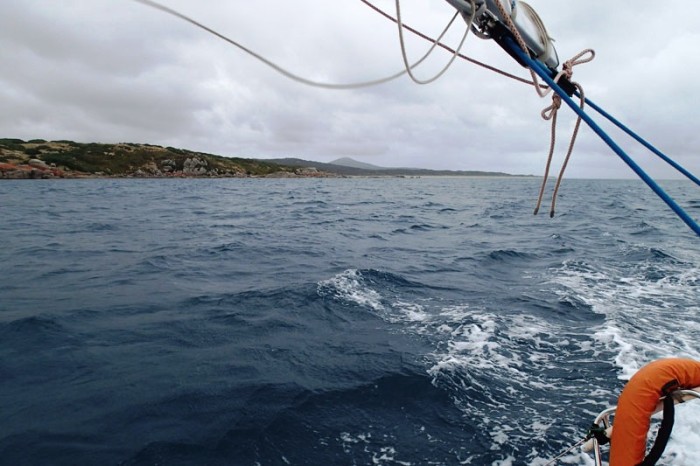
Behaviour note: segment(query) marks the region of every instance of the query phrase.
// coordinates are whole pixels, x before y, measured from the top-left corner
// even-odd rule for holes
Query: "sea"
[[[423,178],[263,179],[110,179],[2,181],[0,192],[0,465],[527,465],[593,465],[591,456],[572,447],[583,438],[598,413],[614,404],[627,379],[644,364],[662,357],[700,358],[700,240],[640,180],[564,180],[555,216],[533,214],[540,178]],[[695,466],[700,462],[700,401],[678,405],[673,436],[660,465]],[[661,184],[695,218],[700,217],[700,194],[691,182],[667,181]]]

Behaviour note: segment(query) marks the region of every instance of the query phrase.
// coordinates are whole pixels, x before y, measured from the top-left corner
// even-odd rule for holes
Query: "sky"
[[[429,85],[417,85],[406,76],[383,85],[353,90],[331,90],[305,86],[287,78],[238,49],[184,21],[131,0],[0,0],[0,137],[112,143],[119,142],[151,143],[228,156],[259,158],[296,157],[325,163],[343,157],[386,167],[500,171],[515,174],[543,174],[549,146],[551,125],[539,115],[551,100],[539,98],[532,88],[458,59],[442,78]],[[575,68],[574,80],[584,86],[585,94],[695,174],[700,174],[700,126],[698,122],[700,55],[696,53],[700,40],[700,11],[679,0],[626,2],[605,0],[530,0],[554,39],[561,62],[590,47],[596,51],[596,60]],[[397,27],[358,0],[159,0],[164,4],[235,40],[282,67],[305,78],[334,84],[374,80],[403,70]],[[573,178],[634,178],[635,174],[588,129],[583,127],[566,174]],[[433,37],[439,36],[455,12],[445,0],[402,0],[403,21]],[[463,53],[523,77],[529,75],[494,43],[469,35]],[[676,178],[674,171],[607,124],[602,126],[655,178]],[[563,108],[559,117],[558,143],[552,171],[559,171],[574,123],[572,111]],[[430,78],[450,60],[450,54],[440,49],[414,72],[422,79]],[[410,61],[426,53],[431,44],[408,35],[406,45]],[[460,18],[445,36],[446,44],[457,46],[466,27]],[[373,0],[377,6],[395,15],[395,0]]]

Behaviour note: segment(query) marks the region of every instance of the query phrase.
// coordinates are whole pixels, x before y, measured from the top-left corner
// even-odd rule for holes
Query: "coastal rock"
[[[173,160],[169,159],[165,159],[160,162],[161,166],[161,170],[166,173],[168,173],[176,170],[177,164],[177,162]]]
[[[164,177],[266,177],[323,177],[334,176],[312,167],[302,167],[250,159],[220,157],[171,147],[166,148],[148,144],[121,143],[117,144],[84,143],[62,140],[48,142],[38,139],[27,142],[20,139],[0,138],[0,178],[26,179],[34,178],[135,177],[159,178]],[[80,159],[89,155],[90,164]]]
[[[207,174],[207,168],[208,164],[206,160],[201,159],[197,157],[194,157],[185,159],[182,172],[186,176],[201,176]]]
[[[266,178],[293,178],[297,177],[297,174],[290,172],[283,171],[279,171],[266,175]]]
[[[49,167],[45,162],[39,159],[31,159],[26,163],[31,166],[36,168],[43,169],[48,169]]]
[[[4,163],[0,163],[0,179],[49,179],[58,176],[64,176],[62,171],[54,169],[43,169],[35,168],[27,164],[25,165],[19,165]]]

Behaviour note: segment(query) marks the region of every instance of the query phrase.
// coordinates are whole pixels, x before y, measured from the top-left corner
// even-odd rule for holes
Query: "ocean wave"
[[[536,256],[530,253],[521,252],[514,250],[494,250],[496,251],[489,252],[487,256],[490,260],[497,261],[507,261],[526,260],[534,258]]]
[[[398,275],[371,269],[363,270],[349,269],[331,278],[318,283],[317,291],[322,296],[328,296],[351,304],[369,308],[375,311],[385,310],[387,302],[378,290],[388,290],[392,294],[398,289],[412,287],[413,283]]]
[[[596,414],[613,403],[630,374],[649,360],[669,355],[700,358],[697,351],[700,253],[695,237],[671,214],[653,209],[641,183],[570,180],[555,219],[531,215],[537,180],[418,179],[258,180],[64,180],[54,183],[0,183],[5,219],[0,226],[5,246],[0,251],[0,376],[6,397],[0,463],[24,456],[25,464],[383,464],[459,464],[541,466],[580,439]],[[690,466],[697,451],[695,404],[687,403],[680,410],[666,464]],[[591,464],[577,452],[566,457],[568,464]],[[47,196],[45,188],[61,184]]]
[[[0,322],[0,338],[4,347],[16,351],[34,348],[37,343],[43,348],[60,346],[74,341],[72,334],[60,323],[56,319],[39,315],[21,318],[7,322]]]
[[[532,425],[551,426],[556,416],[571,415],[564,407],[581,394],[578,385],[587,376],[572,369],[571,360],[599,370],[588,321],[573,327],[569,324],[551,325],[539,317],[520,314],[506,315],[468,304],[449,304],[431,299],[419,298],[411,288],[421,288],[420,284],[413,283],[411,287],[396,287],[396,283],[406,283],[399,278],[376,271],[349,270],[319,285],[322,292],[331,291],[335,297],[366,308],[394,326],[394,331],[413,335],[428,341],[433,350],[426,354],[426,371],[435,386],[451,396],[455,405],[465,416],[475,418],[490,431],[490,440],[482,439],[488,445],[488,451],[516,454],[509,446],[523,441],[533,443],[527,432]],[[533,461],[552,451],[552,443],[541,442],[528,456]],[[509,412],[515,409],[530,413],[528,423],[511,419],[504,424]],[[568,313],[579,314],[582,309],[594,315],[583,302],[571,301]],[[579,415],[594,411],[601,405],[589,401],[573,411],[580,410]],[[554,391],[558,403],[543,409]],[[473,457],[485,460],[493,461],[492,453]]]

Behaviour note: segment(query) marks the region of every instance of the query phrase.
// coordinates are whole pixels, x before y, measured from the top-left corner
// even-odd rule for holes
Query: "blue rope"
[[[562,99],[574,112],[578,114],[599,137],[634,171],[698,236],[700,236],[700,225],[691,217],[638,165],[634,162],[588,114],[580,108],[552,78],[549,71],[539,62],[533,59],[520,48],[511,36],[506,36],[503,41],[505,45],[544,80]]]
[[[700,187],[700,180],[694,175],[669,157],[664,154],[655,147],[645,140],[607,112],[586,97],[585,103],[595,110],[630,136],[677,170],[695,183]],[[577,92],[576,95],[580,97]]]

